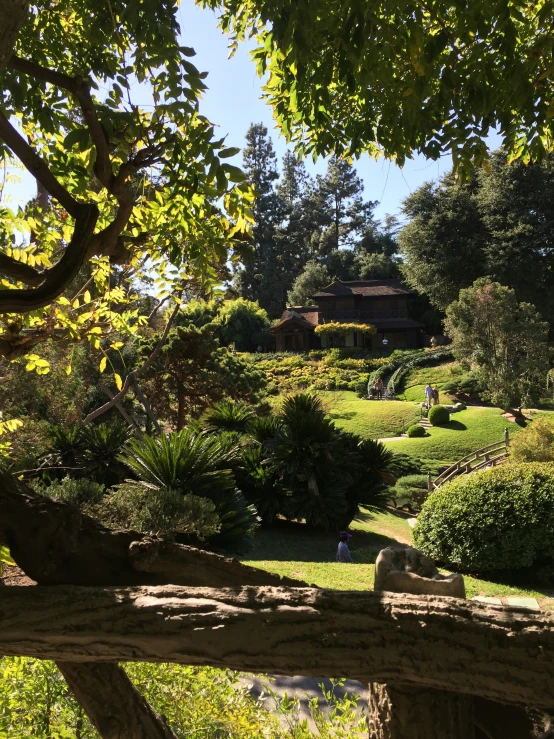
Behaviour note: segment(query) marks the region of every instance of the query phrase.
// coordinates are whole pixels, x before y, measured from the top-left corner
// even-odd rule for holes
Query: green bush
[[[554,463],[529,463],[525,464],[511,464],[462,476],[431,493],[420,514],[414,532],[414,545],[432,558],[448,567],[471,572],[500,572],[547,567],[554,563]]]
[[[448,410],[444,406],[440,405],[430,407],[428,414],[428,419],[432,426],[440,426],[445,425],[449,422],[450,418]]]
[[[409,427],[408,428],[406,433],[409,438],[418,438],[426,436],[426,432],[424,427],[418,424],[414,424]]]
[[[80,506],[97,503],[101,500],[104,495],[104,485],[95,482],[84,478],[78,479],[74,479],[67,476],[60,481],[55,479],[48,485],[41,481],[35,480],[30,483],[33,489],[40,494],[56,500],[62,501],[73,505]]]
[[[513,460],[519,462],[550,462],[554,461],[554,425],[548,418],[538,418],[519,433],[514,436],[510,444],[510,455]]]
[[[455,381],[449,381],[443,384],[442,384],[440,389],[444,392],[447,393],[451,394],[456,393],[457,389],[458,389],[459,383]]]
[[[428,480],[427,475],[416,474],[407,475],[397,480],[395,487],[392,489],[390,497],[393,504],[397,507],[408,507],[412,510],[419,510],[427,497],[428,493]]]

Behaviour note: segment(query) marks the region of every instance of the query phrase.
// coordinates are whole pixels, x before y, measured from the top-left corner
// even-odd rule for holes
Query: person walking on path
[[[336,557],[337,562],[349,563],[353,562],[349,549],[347,542],[352,536],[351,534],[345,531],[341,531],[339,535],[340,540],[338,546]]]
[[[433,389],[433,405],[435,405],[439,404],[439,389],[437,384]]]
[[[382,399],[384,390],[384,385],[383,381],[381,377],[379,377],[376,381],[374,386],[376,393],[377,399],[380,400]]]
[[[432,387],[429,383],[425,388],[426,404],[427,408],[429,409],[431,405],[433,400],[434,392]]]

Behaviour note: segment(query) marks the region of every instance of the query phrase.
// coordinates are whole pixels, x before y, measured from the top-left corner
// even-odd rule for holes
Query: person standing
[[[352,536],[351,534],[345,531],[341,531],[339,535],[339,542],[336,555],[336,562],[351,563],[353,562],[347,542]]]
[[[426,403],[427,408],[429,409],[432,404],[433,400],[434,392],[432,386],[428,383],[425,389]]]
[[[433,405],[438,405],[439,403],[439,389],[437,384],[433,389]]]
[[[384,385],[383,381],[381,377],[379,377],[376,381],[374,386],[375,388],[377,399],[380,400],[382,399],[384,390]]]

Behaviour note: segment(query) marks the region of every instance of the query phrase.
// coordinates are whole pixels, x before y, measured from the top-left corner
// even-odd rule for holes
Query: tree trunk
[[[179,431],[183,429],[185,425],[186,419],[186,407],[185,402],[186,398],[183,386],[177,380],[178,384],[177,394],[178,398],[177,423],[177,430]]]
[[[86,712],[91,722],[104,739],[176,739],[175,735],[167,725],[164,719],[159,717],[135,687],[125,672],[117,664],[107,663],[80,663],[58,662],[57,665],[67,682],[76,699]]]
[[[475,735],[473,708],[473,697],[437,690],[422,689],[396,683],[384,685],[377,683],[370,683],[368,709],[369,739],[473,739]]]
[[[8,61],[14,52],[14,48],[18,32],[27,17],[29,3],[28,0],[0,0],[0,72],[2,72]]]
[[[442,597],[366,592],[340,592],[303,588],[246,587],[222,590],[171,586],[126,588],[33,587],[0,588],[0,654],[29,656],[62,661],[142,661],[208,665],[244,671],[291,675],[348,677],[363,682],[396,683],[482,696],[496,701],[554,708],[554,616]]]

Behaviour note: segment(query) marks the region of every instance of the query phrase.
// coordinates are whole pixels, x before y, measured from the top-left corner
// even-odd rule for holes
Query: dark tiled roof
[[[399,280],[391,279],[383,280],[336,281],[327,286],[312,296],[314,298],[358,295],[371,296],[391,296],[412,294],[414,291],[404,285]]]
[[[269,329],[270,332],[283,327],[287,323],[292,322],[302,326],[308,330],[313,330],[318,323],[318,312],[317,307],[313,306],[308,307],[300,307],[288,308],[284,311],[280,321]]]

